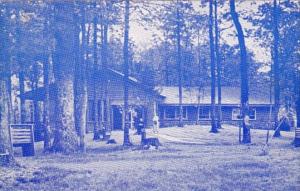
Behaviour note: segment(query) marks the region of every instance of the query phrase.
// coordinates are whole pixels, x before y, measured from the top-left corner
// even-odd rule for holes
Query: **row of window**
[[[164,119],[179,119],[180,112],[180,108],[177,106],[169,106],[164,108]],[[201,120],[210,120],[211,116],[210,107],[198,107],[198,119]],[[88,102],[87,115],[87,120],[90,121],[95,121],[95,104],[93,100],[89,100]],[[231,116],[232,120],[241,120],[240,108],[232,108],[232,112]],[[250,108],[249,115],[250,120],[256,120],[256,109],[254,108]],[[181,108],[183,109],[182,113],[183,119],[188,119],[188,107],[184,106]],[[103,111],[105,112],[102,111],[103,108],[101,107],[103,103],[101,105],[101,101],[99,100],[97,105],[98,115],[101,115],[102,112],[105,113],[107,112]],[[107,116],[103,116],[104,118]]]
[[[242,119],[241,112],[239,108],[233,108],[232,111],[232,120],[240,120]],[[249,112],[249,116],[250,120],[256,120],[256,109],[254,108],[250,108]]]
[[[177,106],[169,106],[164,108],[164,119],[179,119],[180,112],[180,108]],[[211,116],[210,107],[199,107],[198,110],[198,119],[201,120],[210,120],[211,118]],[[232,120],[241,120],[241,113],[239,108],[233,108],[232,111]],[[251,120],[256,120],[256,110],[255,108],[251,108],[249,112],[249,116]],[[188,111],[186,106],[183,106],[182,109],[183,109],[182,113],[183,119],[188,119]]]

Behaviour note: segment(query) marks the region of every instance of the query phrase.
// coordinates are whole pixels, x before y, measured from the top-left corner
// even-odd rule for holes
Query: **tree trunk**
[[[88,100],[87,83],[87,65],[85,62],[85,58],[84,58],[86,46],[85,41],[86,43],[85,34],[86,36],[85,21],[85,11],[83,6],[82,4],[81,11],[81,18],[82,16],[81,23],[82,41],[80,55],[81,61],[80,80],[82,84],[80,87],[81,91],[79,90],[80,93],[82,91],[79,101],[79,105],[81,105],[81,109],[79,111],[81,114],[80,123],[80,133],[79,131],[80,139],[80,148],[82,152],[86,152],[85,139],[86,130],[87,122],[87,104]]]
[[[168,72],[169,67],[168,64],[170,55],[169,54],[170,53],[164,54],[163,55],[163,62],[161,62],[165,65],[160,66],[163,68],[161,73],[162,77],[160,78],[164,80],[164,83],[161,84],[165,84],[167,87],[170,83],[168,82],[170,81],[169,78],[169,70]],[[167,41],[165,41],[164,43],[163,41],[163,46],[167,53],[168,52],[169,52],[167,44]],[[165,37],[165,34],[164,35]]]
[[[49,68],[48,55],[44,56],[43,68],[44,70],[43,72],[44,80],[45,96],[43,108],[43,114],[44,132],[44,152],[45,152],[49,151],[51,146],[50,133],[51,132],[50,127],[50,116],[49,112],[50,106],[50,97],[49,92],[50,94],[49,87]]]
[[[213,0],[210,0],[209,3],[209,31],[210,47],[210,51],[211,69],[211,128],[210,132],[215,133],[217,133],[218,132],[215,120],[215,79],[216,81],[215,72],[215,52],[214,48],[213,29]]]
[[[197,98],[197,119],[196,123],[197,125],[199,124],[200,126],[200,119],[199,114],[200,110],[201,98],[201,91],[203,87],[203,80],[202,73],[203,75],[202,67],[204,64],[202,65],[201,59],[201,55],[200,40],[200,30],[198,30],[197,33],[197,46],[198,46],[197,50],[198,56],[197,54],[198,60],[198,79],[199,77],[198,85],[198,89],[197,93],[198,91]]]
[[[34,119],[33,123],[34,121],[35,132],[38,132],[36,133],[35,134],[35,140],[41,140],[41,136],[40,132],[41,134],[40,130],[41,126],[39,118],[40,109],[38,103],[38,101],[36,100],[33,101],[33,106],[34,118],[32,119]],[[36,90],[36,88],[33,89]]]
[[[108,129],[110,132],[110,109],[108,97],[108,83],[107,68],[108,70],[107,61],[107,55],[108,37],[108,23],[104,24],[103,32],[103,36],[102,53],[102,58],[104,75],[104,79],[103,83],[104,89],[104,110],[103,122],[104,128],[107,132]]]
[[[38,104],[38,100],[34,98],[33,102],[33,106],[34,110],[33,109],[34,115],[34,119],[33,117],[35,132],[35,140],[41,141],[41,125],[39,117],[40,109]],[[38,72],[37,63],[33,63],[33,73],[32,86],[32,90],[36,91],[38,88]]]
[[[25,99],[24,100],[23,96],[20,96],[20,115],[21,115],[20,117],[21,123],[25,123],[26,119],[26,114]],[[20,95],[22,95],[23,95],[25,91],[24,88],[25,90],[24,81],[25,81],[24,78],[24,72],[23,72],[24,70],[22,66],[20,67],[19,78],[19,83]],[[20,65],[22,65],[21,63]]]
[[[251,143],[250,127],[247,126],[245,122],[245,118],[249,111],[248,94],[248,70],[247,55],[244,37],[242,27],[239,21],[238,15],[235,9],[235,0],[230,0],[230,13],[237,31],[238,39],[240,50],[240,54],[241,62],[240,66],[241,84],[241,112],[243,120],[242,122],[243,132],[243,138],[242,142],[245,143]]]
[[[177,57],[176,61],[177,63],[178,79],[178,83],[179,99],[179,122],[178,126],[181,127],[183,127],[183,114],[182,97],[182,74],[181,57],[181,33],[180,24],[179,5],[179,1],[177,0],[176,18],[177,26],[176,30],[177,46]]]
[[[73,14],[74,18],[74,43],[75,47],[74,48],[75,58],[74,63],[75,61],[74,74],[74,103],[75,111],[74,109],[75,124],[75,128],[78,135],[79,135],[80,127],[80,120],[81,116],[79,110],[81,109],[81,105],[79,104],[80,94],[81,93],[80,90],[79,86],[83,84],[81,83],[80,78],[80,74],[81,76],[80,69],[81,65],[80,60],[80,39],[79,34],[80,36],[79,17],[79,12],[78,14],[76,10],[75,11]],[[77,6],[75,6],[76,8],[74,9],[77,9]]]
[[[215,13],[215,51],[216,55],[217,71],[217,80],[218,98],[218,104],[217,121],[217,128],[221,128],[222,114],[221,98],[222,94],[221,85],[221,65],[219,49],[219,37],[218,22],[218,18],[217,9],[218,5],[217,4],[217,0],[214,1]]]
[[[15,125],[18,121],[17,119],[18,113],[18,104],[16,98],[15,101],[16,101],[15,106],[16,108],[13,107],[12,92],[12,80],[11,78],[12,74],[11,70],[11,66],[12,65],[8,64],[8,68],[7,69],[9,73],[8,83],[8,87],[7,87],[8,89],[10,105],[11,108],[10,109],[11,112],[10,117],[10,123],[15,123]]]
[[[25,91],[25,87],[24,64],[21,60],[21,53],[19,48],[20,42],[20,38],[19,17],[19,10],[17,10],[16,17],[16,43],[15,41],[17,51],[16,60],[20,68],[19,69],[19,87],[20,95],[22,95],[23,95]],[[21,123],[25,123],[26,119],[26,112],[25,99],[22,97],[24,96],[20,96],[20,117]]]
[[[79,144],[81,152],[85,153],[86,151],[85,141],[87,114],[87,104],[88,100],[87,89],[87,83],[86,74],[87,70],[85,61],[84,57],[85,55],[86,41],[85,34],[86,36],[85,23],[85,10],[84,5],[82,2],[80,5],[80,9],[81,23],[79,20],[79,15],[75,13],[75,38],[76,53],[75,66],[75,89],[74,87],[75,95],[75,125],[80,139]],[[80,30],[79,23],[81,26],[81,46],[80,43]]]
[[[4,63],[2,59],[0,61],[0,112],[0,166],[12,164],[14,161],[12,146],[11,144],[9,131],[10,117],[11,112],[10,109],[10,104],[8,86],[8,82],[9,74],[6,73],[4,76],[5,71],[4,70],[3,71],[5,62]]]
[[[170,82],[169,77],[170,76],[169,73],[168,68],[169,70],[169,64],[168,66],[169,58],[170,56],[167,54],[163,54],[163,60],[164,66],[161,66],[164,68],[162,74],[162,78],[160,79],[163,79],[165,83],[166,86],[169,86]],[[168,51],[167,42],[164,42],[164,49]]]
[[[123,145],[125,146],[129,146],[133,144],[130,142],[129,131],[130,124],[129,117],[129,107],[128,103],[129,85],[129,52],[128,48],[129,40],[129,0],[125,0],[125,13],[124,18],[125,16],[124,31],[124,45],[123,49],[124,65],[124,109],[123,114],[125,118],[124,132],[124,136]]]
[[[92,24],[88,22],[87,24],[88,26],[87,25],[86,38],[86,42],[85,55],[84,57],[85,59],[87,71],[86,69],[86,76],[88,80],[92,72],[90,72],[91,64],[90,66],[89,54],[90,52],[88,47],[90,46],[91,30]],[[92,87],[89,85],[87,85],[87,92],[91,92],[92,91]],[[86,125],[86,133],[88,133],[88,129]]]
[[[295,88],[296,102],[296,111],[297,123],[297,127],[296,127],[299,131],[300,127],[300,72],[299,70],[296,74],[296,79],[294,83]],[[300,139],[299,134],[294,140],[294,144],[296,147],[300,147]]]
[[[91,28],[92,24],[91,23],[87,23],[88,27],[87,26],[87,30],[86,34],[87,32],[86,39],[86,47],[89,47],[90,43],[91,33]],[[86,52],[85,55],[87,56],[85,56],[88,61],[89,49],[87,48],[85,52]]]
[[[93,104],[94,104],[93,108],[95,108],[93,112],[93,116],[94,121],[93,122],[94,136],[94,140],[98,140],[100,138],[98,126],[99,126],[97,118],[96,105],[97,100],[96,91],[96,73],[98,60],[98,56],[97,51],[98,51],[97,42],[97,38],[98,26],[97,28],[98,20],[97,15],[94,15],[93,24],[93,50],[94,60],[92,76],[92,85],[93,91],[92,89],[93,95]],[[96,4],[95,2],[94,7],[96,10]],[[101,117],[100,115],[99,117]]]
[[[280,127],[278,127],[278,114],[280,106],[280,85],[279,83],[280,79],[279,75],[280,75],[279,67],[278,50],[279,35],[278,28],[278,14],[279,14],[276,0],[274,0],[273,5],[273,35],[274,41],[273,54],[273,58],[274,78],[274,103],[274,127],[276,130],[273,136],[275,137],[279,137],[281,136],[280,131]]]
[[[74,4],[70,2],[54,2],[54,8],[55,24],[54,31],[56,43],[55,42],[54,63],[54,77],[55,75],[57,93],[56,100],[56,124],[55,135],[53,145],[53,150],[59,152],[68,153],[73,152],[77,150],[77,137],[75,128],[74,115],[74,88],[73,90],[74,82],[74,58],[75,60],[74,50],[73,50],[75,46],[74,41],[74,30],[72,26],[73,20]]]
[[[9,62],[7,58],[8,56],[8,47],[6,47],[6,43],[0,43],[0,166],[4,166],[13,164],[14,162],[13,152],[10,138],[9,127],[11,110],[11,106],[9,91],[9,85],[10,73]],[[0,7],[0,38],[1,42],[8,42],[8,35],[5,24],[4,19],[4,15],[2,7]]]
[[[50,47],[50,45],[46,45],[45,50],[44,48],[43,63],[43,80],[45,92],[45,96],[43,106],[43,121],[44,141],[44,152],[49,152],[51,147],[51,137],[50,118],[50,82],[49,78],[50,74],[50,64],[49,59],[52,54]],[[45,19],[44,24],[44,31],[43,29],[44,40],[48,40],[48,36],[50,32],[50,30],[48,22],[50,17],[46,17],[47,19]],[[52,6],[48,9],[52,10]]]

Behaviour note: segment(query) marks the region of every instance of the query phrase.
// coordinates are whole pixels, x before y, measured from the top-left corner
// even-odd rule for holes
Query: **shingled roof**
[[[211,87],[206,87],[202,88],[199,93],[199,87],[191,87],[182,89],[183,93],[183,98],[182,102],[184,105],[205,104],[209,105],[211,102]],[[222,87],[222,105],[236,105],[240,104],[240,87]],[[163,96],[165,96],[164,103],[165,104],[175,105],[179,103],[179,96],[178,87],[174,86],[164,86],[160,87],[156,87],[156,90]],[[268,91],[264,91],[260,89],[255,90],[257,91],[249,91],[249,104],[256,105],[270,105],[270,94]],[[217,88],[216,91],[216,104],[218,99],[217,92]]]
[[[25,99],[32,100],[43,101],[45,96],[45,89],[44,87],[40,87],[35,90],[28,91],[26,92],[22,95],[19,96],[22,97]],[[132,76],[130,76],[128,77],[129,81],[129,84],[131,84],[136,87],[138,87],[142,89],[149,94],[151,94],[160,98],[161,99],[163,99],[165,97],[161,95],[155,90],[151,87],[145,85],[141,82]],[[116,78],[123,80],[124,76],[124,74],[118,71],[111,69],[107,69],[105,72],[101,70],[100,69],[97,73],[100,77],[104,75],[104,74],[108,76],[109,79]],[[54,97],[56,92],[56,89],[55,84],[50,84],[50,97]]]

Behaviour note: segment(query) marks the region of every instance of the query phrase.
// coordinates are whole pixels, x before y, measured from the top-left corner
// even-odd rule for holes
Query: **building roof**
[[[160,99],[164,99],[165,97],[158,93],[156,89],[150,86],[144,84],[140,81],[134,77],[133,76],[129,76],[128,79],[129,83],[133,85],[134,86],[138,87],[142,89],[149,94],[151,94],[159,98]],[[106,72],[102,70],[103,71],[99,71],[99,74],[107,73],[110,78],[115,77],[123,80],[123,79],[125,75],[123,73],[113,69],[108,68]]]
[[[123,77],[124,79],[124,74],[116,70],[110,69],[108,69],[108,73],[109,72],[113,74],[120,76],[118,77]],[[130,81],[134,83],[141,83],[134,77],[130,76],[128,77],[129,81]]]
[[[207,87],[201,88],[200,93],[198,87],[191,87],[187,88],[183,88],[182,91],[183,96],[182,103],[185,105],[205,104],[209,105],[211,102],[211,88]],[[160,87],[156,87],[156,89],[163,97],[165,95],[164,104],[178,105],[179,101],[179,92],[177,86],[164,86]],[[236,105],[240,104],[240,87],[222,87],[222,104],[227,105]],[[257,90],[255,91],[249,91],[249,104],[256,105],[270,105],[270,92],[261,90]],[[216,104],[218,99],[217,92],[216,88]]]
[[[35,90],[25,92],[23,95],[21,95],[19,96],[24,98],[24,99],[41,101],[44,100],[45,94],[45,89],[44,87],[40,87]],[[159,98],[160,99],[164,99],[164,96],[160,95],[156,90],[151,87],[145,85],[135,78],[131,76],[129,76],[129,83],[136,87],[140,88],[144,90],[149,94],[151,94]],[[104,74],[108,76],[108,78],[118,78],[122,80],[123,80],[124,76],[124,74],[115,70],[111,69],[107,69],[105,73],[105,71],[100,71],[99,69],[98,73],[99,75],[103,75]],[[56,91],[55,89],[56,89],[54,84],[50,84],[50,96],[54,96]]]

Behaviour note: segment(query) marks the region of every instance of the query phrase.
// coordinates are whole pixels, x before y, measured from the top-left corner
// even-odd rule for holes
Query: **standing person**
[[[135,136],[137,133],[138,135],[138,129],[139,119],[137,115],[135,115],[134,118],[134,127],[136,130]]]
[[[250,118],[249,114],[246,114],[244,120],[245,125],[248,130],[250,131],[251,127]],[[251,139],[250,138],[250,140],[251,140]]]
[[[144,128],[142,129],[141,130],[141,145],[145,145],[146,136],[146,132]]]
[[[153,131],[156,135],[158,133],[159,123],[159,117],[156,115],[154,115],[153,120]]]
[[[250,129],[251,125],[250,122],[250,118],[248,114],[246,116],[245,114],[244,122],[248,129]]]
[[[139,136],[144,128],[144,122],[142,117],[140,117],[137,130],[137,133]]]

